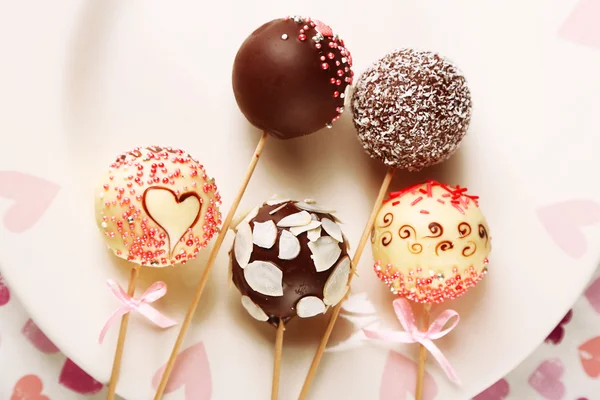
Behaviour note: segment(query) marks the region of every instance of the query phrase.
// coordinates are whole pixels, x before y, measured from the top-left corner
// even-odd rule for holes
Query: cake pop
[[[208,177],[203,166],[184,151],[167,147],[152,146],[136,148],[117,157],[101,180],[95,203],[97,224],[108,247],[119,257],[144,266],[166,267],[195,258],[200,249],[206,246],[217,230],[221,222],[219,207],[221,200],[214,180]]]
[[[95,210],[96,222],[108,247],[117,256],[133,263],[126,296],[134,303],[141,301],[133,299],[137,277],[141,266],[164,267],[186,262],[196,257],[200,249],[206,246],[217,230],[221,220],[219,209],[221,199],[213,179],[208,178],[203,166],[185,151],[168,147],[152,146],[136,148],[117,157],[101,180],[95,199]],[[126,306],[122,317],[108,390],[107,399],[114,400],[129,318],[129,310]],[[154,310],[155,323],[163,327],[171,326],[175,323]],[[109,280],[109,285],[115,292],[123,292],[116,283]],[[111,316],[100,335],[100,342],[113,319]],[[159,286],[164,287],[163,282],[157,282]],[[152,307],[145,303],[147,309]]]
[[[434,181],[427,181],[390,194],[378,212],[371,236],[376,275],[400,298],[394,301],[394,308],[405,330],[404,343],[421,343],[415,399],[422,400],[424,369],[427,350],[431,351],[452,382],[460,383],[455,371],[432,341],[449,333],[458,323],[458,313],[452,310],[446,310],[429,327],[429,315],[431,304],[444,302],[461,296],[470,288],[475,286],[487,273],[488,256],[491,250],[491,239],[489,227],[479,205],[478,197],[468,193],[466,188],[444,184]],[[407,300],[425,304],[422,319],[422,332],[415,336],[416,328],[411,308]],[[378,340],[390,337],[378,332],[365,330],[367,337]],[[455,322],[447,329],[441,330],[455,316]]]
[[[404,49],[386,55],[361,74],[356,84],[351,103],[354,123],[360,142],[368,154],[389,167],[351,263],[351,280],[362,254],[381,204],[389,187],[395,170],[399,168],[411,171],[417,171],[447,160],[456,150],[467,131],[471,116],[471,96],[464,77],[450,61],[435,53]],[[334,309],[331,318],[309,370],[299,398],[303,400],[307,398],[309,389],[341,309],[341,301]]]
[[[253,318],[269,323],[277,327],[272,393],[272,399],[277,399],[278,394],[280,363],[282,350],[284,326],[293,317],[309,318],[326,312],[328,308],[339,303],[349,290],[350,269],[349,246],[332,211],[322,207],[311,201],[274,200],[267,201],[249,213],[236,227],[236,235],[230,255],[233,282],[242,295],[242,305]]]
[[[289,139],[312,133],[331,124],[339,118],[344,109],[345,93],[353,79],[352,58],[343,41],[335,35],[330,27],[319,21],[308,18],[296,16],[272,20],[259,27],[244,41],[235,58],[232,80],[234,93],[238,106],[250,123],[280,139]]]
[[[350,259],[348,255],[348,244],[331,210],[325,209],[313,203],[284,200],[270,200],[257,209],[255,215],[250,214],[238,225],[233,247],[230,253],[233,282],[242,295],[242,303],[251,316],[261,321],[267,321],[277,327],[280,320],[285,323],[295,316],[306,318],[325,313],[326,309],[337,304],[347,292],[350,269]]]
[[[471,117],[471,96],[465,77],[453,63],[441,55],[430,52],[405,49],[387,54],[363,73],[357,83],[352,99],[353,119],[362,145],[370,156],[379,160],[388,166],[415,171],[441,162],[447,159],[455,152],[468,129]]]
[[[491,238],[489,228],[478,202],[478,197],[468,194],[466,188],[455,187],[434,181],[429,181],[390,194],[378,213],[371,237],[373,254],[377,276],[390,287],[393,293],[419,303],[439,303],[459,297],[484,277],[487,271],[488,257],[491,250]]]

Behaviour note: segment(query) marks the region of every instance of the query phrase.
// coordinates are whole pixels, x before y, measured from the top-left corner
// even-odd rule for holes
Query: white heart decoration
[[[169,189],[158,187],[151,187],[144,192],[143,204],[146,212],[151,219],[164,230],[169,240],[169,247],[171,254],[180,240],[185,234],[189,228],[192,228],[198,221],[200,217],[201,201],[196,193],[185,193],[178,196]]]

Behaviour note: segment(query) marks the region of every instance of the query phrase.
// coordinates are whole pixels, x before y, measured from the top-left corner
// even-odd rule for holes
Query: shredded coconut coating
[[[471,117],[471,98],[465,77],[452,62],[436,53],[404,49],[386,55],[363,73],[357,82],[352,101],[354,121],[362,145],[371,157],[381,160],[385,165],[415,171],[428,167],[446,160],[455,152],[468,129]]]

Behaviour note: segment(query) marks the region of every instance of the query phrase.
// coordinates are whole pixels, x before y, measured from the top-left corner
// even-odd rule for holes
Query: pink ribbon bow
[[[113,279],[108,279],[107,284],[114,295],[123,305],[115,311],[107,321],[101,331],[99,338],[99,343],[101,344],[109,328],[115,323],[124,315],[132,311],[136,311],[161,328],[167,328],[176,325],[176,322],[165,316],[150,305],[152,303],[163,297],[167,292],[167,285],[160,281],[153,284],[145,291],[139,300],[128,295]]]
[[[381,331],[375,331],[367,329],[362,329],[368,339],[381,340],[389,342],[404,343],[419,343],[425,347],[432,355],[440,365],[450,380],[460,385],[460,381],[454,369],[438,347],[432,341],[441,338],[449,333],[455,328],[459,321],[459,314],[453,310],[447,310],[441,313],[433,322],[425,332],[420,331],[415,322],[415,318],[411,307],[408,301],[404,298],[394,299],[393,306],[397,317],[405,332]],[[449,328],[441,330],[454,316],[456,318]]]

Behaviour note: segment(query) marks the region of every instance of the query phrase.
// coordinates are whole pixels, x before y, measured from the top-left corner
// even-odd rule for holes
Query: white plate
[[[472,128],[459,153],[448,162],[418,175],[399,174],[394,183],[395,188],[428,176],[467,186],[479,195],[495,238],[489,277],[460,300],[443,305],[461,311],[459,328],[439,343],[465,384],[459,389],[450,384],[433,362],[428,367],[444,399],[466,399],[493,383],[523,360],[558,322],[583,289],[598,260],[600,237],[597,214],[600,191],[597,181],[598,120],[595,116],[600,90],[597,74],[600,52],[563,40],[557,32],[577,1],[561,2],[550,8],[545,0],[490,2],[458,1],[306,1],[289,9],[283,1],[255,2],[143,1],[67,0],[59,2],[23,1],[3,6],[0,19],[3,61],[0,65],[1,148],[0,179],[7,179],[6,170],[20,171],[53,182],[60,190],[36,224],[18,233],[36,210],[23,208],[23,218],[12,219],[15,205],[7,197],[17,186],[0,189],[0,263],[3,274],[38,324],[65,353],[100,381],[108,381],[117,329],[113,327],[102,347],[96,343],[101,326],[118,305],[104,284],[108,277],[126,285],[128,266],[106,253],[93,221],[94,181],[116,154],[139,144],[162,143],[187,149],[216,177],[227,210],[260,134],[245,122],[232,97],[230,78],[232,59],[245,36],[266,20],[290,13],[310,15],[330,23],[352,50],[357,74],[369,63],[395,47],[408,46],[437,50],[455,60],[469,78],[475,104]],[[333,129],[290,142],[270,140],[241,207],[248,207],[275,193],[296,198],[310,197],[337,208],[348,238],[356,244],[385,169],[361,152],[348,113]],[[203,341],[210,365],[213,399],[263,399],[269,396],[275,330],[248,318],[240,303],[239,293],[226,289],[228,236],[185,346]],[[312,390],[312,398],[376,399],[388,351],[371,345],[326,355]],[[131,322],[118,392],[128,399],[148,399],[152,392],[151,378],[166,359],[179,328],[160,331],[136,315]],[[295,399],[327,318],[291,323],[286,334],[281,399]],[[143,270],[138,291],[158,279],[168,282],[170,292],[156,307],[181,322],[207,252],[197,261],[171,270]],[[367,292],[385,318],[390,318],[391,298],[372,272],[368,250],[360,265],[360,279],[355,280],[354,292]],[[32,193],[22,198],[33,208],[45,198]],[[555,238],[544,227],[539,215],[554,222]],[[340,322],[337,339],[347,336],[352,327]],[[417,346],[397,348],[412,357]],[[555,204],[578,199],[586,199],[577,212],[576,203]],[[183,387],[168,398],[185,398]]]

